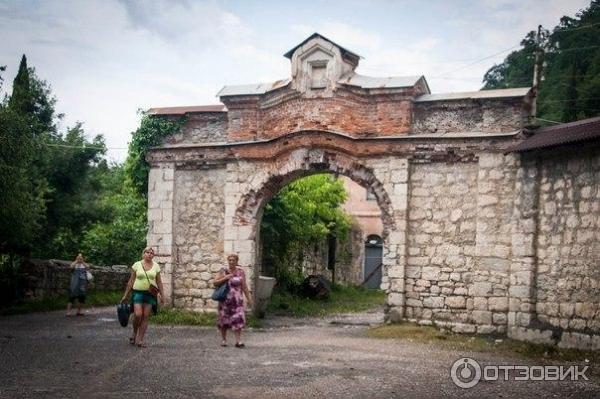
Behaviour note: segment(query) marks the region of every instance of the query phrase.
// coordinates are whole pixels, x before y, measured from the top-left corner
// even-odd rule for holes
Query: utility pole
[[[541,61],[542,63],[542,56],[541,35],[542,25],[539,25],[537,31],[535,49],[535,56],[533,76],[532,91],[533,95],[530,113],[530,123],[531,125],[535,124],[535,119],[537,112],[537,101],[539,89],[539,85],[541,80],[542,68]]]

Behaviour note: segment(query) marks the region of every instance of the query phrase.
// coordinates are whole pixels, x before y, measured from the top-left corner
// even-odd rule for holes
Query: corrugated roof
[[[148,114],[153,115],[183,115],[187,113],[199,113],[224,112],[228,112],[225,106],[221,104],[217,105],[213,105],[191,106],[169,107],[152,108],[148,110]]]
[[[522,97],[525,97],[530,91],[531,87],[525,87],[523,88],[500,89],[490,90],[484,90],[469,92],[442,93],[436,94],[425,94],[415,98],[414,102],[425,102],[434,101],[455,100],[469,99],[492,98]]]
[[[381,77],[373,77],[361,75],[356,73],[353,73],[348,76],[344,77],[338,81],[338,83],[361,87],[366,89],[381,88],[389,88],[412,87],[424,76],[403,76]]]
[[[325,40],[336,46],[341,50],[343,55],[345,53],[357,58],[364,58],[359,55],[343,47],[322,35],[316,32],[310,36],[290,50],[284,54],[284,56],[291,59],[293,54],[296,49],[302,46],[312,39],[316,37],[320,37]]]
[[[224,86],[217,94],[218,97],[230,96],[245,95],[259,95],[280,88],[290,83],[290,79],[284,79],[271,83],[261,83],[244,85],[240,85]]]
[[[600,140],[600,117],[595,117],[574,122],[541,128],[536,131],[533,136],[528,138],[516,146],[510,149],[509,152],[523,152],[542,148],[553,147],[578,142],[590,140]]]

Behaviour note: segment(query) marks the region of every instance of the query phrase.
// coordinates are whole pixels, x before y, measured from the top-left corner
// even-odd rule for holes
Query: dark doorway
[[[382,265],[383,243],[381,237],[374,235],[369,235],[365,243],[365,251],[364,272],[363,276],[366,281],[364,285],[369,288],[379,289],[382,281]]]

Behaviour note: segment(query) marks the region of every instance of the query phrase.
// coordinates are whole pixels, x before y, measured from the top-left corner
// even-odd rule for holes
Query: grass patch
[[[66,310],[68,301],[68,295],[62,295],[58,296],[32,300],[26,300],[9,305],[0,309],[0,315],[10,315],[61,310]],[[116,305],[121,300],[123,291],[90,291],[86,298],[85,308],[97,306],[103,306]],[[76,305],[73,307],[76,309]]]
[[[328,300],[313,300],[295,295],[288,292],[278,291],[274,292],[267,310],[268,313],[279,315],[296,317],[313,316],[323,316],[338,313],[354,313],[363,311],[384,304],[386,295],[384,291],[353,286],[334,285]]]
[[[372,338],[395,339],[428,344],[436,344],[449,349],[453,349],[486,352],[495,352],[512,354],[531,359],[544,359],[556,361],[580,362],[586,359],[592,364],[600,365],[600,352],[560,348],[553,346],[535,344],[502,337],[500,342],[495,340],[499,337],[459,334],[442,331],[432,326],[421,326],[414,323],[404,323],[388,325],[373,328],[367,331],[367,335]]]
[[[160,308],[158,314],[149,318],[150,323],[160,325],[175,325],[198,326],[208,326],[215,327],[217,323],[217,314],[209,312],[195,312],[187,310],[172,308]],[[246,319],[248,327],[257,328],[262,327],[262,322],[252,315],[248,315]]]

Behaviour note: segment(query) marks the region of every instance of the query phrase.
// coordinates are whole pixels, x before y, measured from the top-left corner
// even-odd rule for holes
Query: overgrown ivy
[[[142,111],[138,112],[143,115],[139,128],[132,135],[132,140],[129,145],[128,152],[128,156],[125,164],[126,184],[131,185],[143,198],[147,198],[148,178],[150,167],[146,161],[146,155],[150,149],[159,145],[164,138],[177,132],[185,122],[186,118],[182,117],[175,120],[166,118],[149,115]]]

